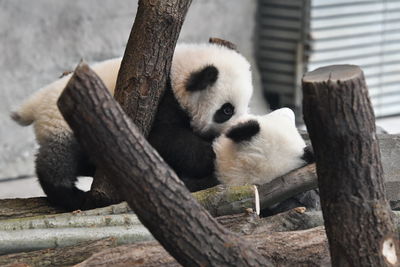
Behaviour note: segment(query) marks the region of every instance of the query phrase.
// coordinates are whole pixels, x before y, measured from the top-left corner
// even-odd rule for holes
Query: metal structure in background
[[[298,115],[301,108],[301,92],[300,83],[303,73],[325,65],[340,64],[355,64],[360,66],[364,71],[375,111],[376,116],[380,117],[400,114],[400,0],[258,0],[259,6],[256,50],[257,62],[260,70],[264,92],[272,108],[287,106],[294,108]]]

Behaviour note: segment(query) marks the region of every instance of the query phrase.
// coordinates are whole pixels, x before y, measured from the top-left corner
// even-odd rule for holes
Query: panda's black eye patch
[[[249,120],[249,121],[241,123],[238,124],[229,129],[227,133],[226,132],[226,137],[230,138],[232,140],[237,143],[239,143],[243,141],[248,141],[254,136],[260,132],[260,127],[259,123],[255,120]]]
[[[223,123],[227,121],[233,116],[235,111],[234,106],[230,103],[224,103],[216,112],[213,117],[214,122],[219,123]]]
[[[193,92],[196,91],[200,91],[205,89],[209,86],[213,85],[217,80],[218,78],[218,70],[215,66],[209,65],[198,71],[191,74],[186,84],[186,89]]]

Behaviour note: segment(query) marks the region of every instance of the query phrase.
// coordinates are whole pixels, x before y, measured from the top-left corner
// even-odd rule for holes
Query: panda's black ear
[[[254,136],[260,132],[260,126],[257,120],[250,120],[249,121],[242,123],[240,123],[236,125],[229,129],[227,133],[225,135],[232,140],[237,143],[239,143],[243,141],[248,141]]]
[[[198,91],[206,89],[207,87],[212,85],[217,81],[218,75],[218,70],[215,66],[209,65],[196,72],[195,72],[190,75],[186,85],[187,90],[190,91]]]

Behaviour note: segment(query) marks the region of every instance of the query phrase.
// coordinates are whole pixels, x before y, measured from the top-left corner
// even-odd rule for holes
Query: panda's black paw
[[[308,164],[314,163],[315,162],[315,158],[313,149],[311,145],[309,145],[304,148],[304,152],[302,157],[302,161],[303,160]]]

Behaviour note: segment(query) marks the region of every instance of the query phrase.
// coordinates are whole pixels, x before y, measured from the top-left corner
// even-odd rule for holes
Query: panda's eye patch
[[[224,103],[216,112],[213,117],[214,122],[219,123],[223,123],[229,120],[233,115],[235,110],[233,105],[230,103]]]

